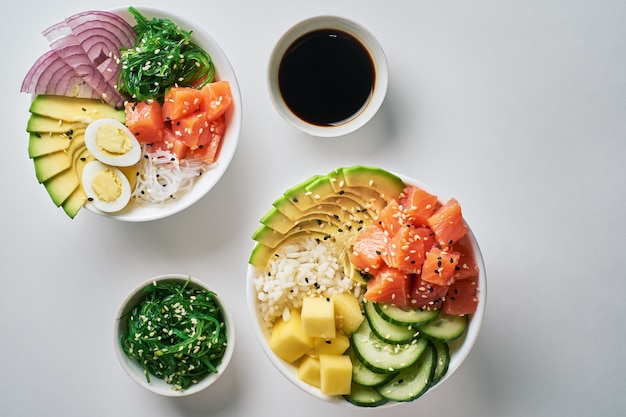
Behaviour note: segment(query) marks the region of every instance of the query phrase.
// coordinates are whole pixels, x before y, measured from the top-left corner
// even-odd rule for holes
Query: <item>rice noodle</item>
[[[195,159],[184,159],[180,160],[172,153],[163,149],[153,151],[149,150],[149,146],[144,145],[138,170],[137,183],[131,196],[144,205],[161,205],[176,200],[186,193],[194,186],[196,179],[216,164],[208,164],[203,161]]]

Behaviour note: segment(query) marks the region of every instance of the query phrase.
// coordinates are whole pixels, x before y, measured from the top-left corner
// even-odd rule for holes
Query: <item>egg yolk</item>
[[[96,144],[101,151],[114,155],[122,155],[128,153],[132,148],[132,141],[124,131],[118,127],[108,124],[104,124],[98,128],[96,135]]]
[[[101,170],[93,177],[92,184],[92,188],[98,199],[104,202],[112,202],[117,200],[122,195],[122,182],[118,175],[113,171],[109,169]]]

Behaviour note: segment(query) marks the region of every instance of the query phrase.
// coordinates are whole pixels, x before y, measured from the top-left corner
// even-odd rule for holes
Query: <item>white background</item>
[[[6,158],[0,166],[2,180],[0,326],[0,416],[11,416],[275,416],[364,415],[407,416],[618,416],[626,412],[626,341],[624,319],[626,231],[626,1],[339,1],[148,1],[138,4],[161,8],[202,26],[220,43],[237,71],[243,94],[244,119],[238,151],[222,181],[198,204],[168,219],[138,224],[121,223],[83,211],[72,221],[53,205],[43,187],[37,183],[27,152],[26,122],[29,97],[18,90],[29,67],[48,47],[40,31],[76,12],[129,5],[118,1],[68,1],[56,2],[13,2],[3,7],[1,72],[5,88],[0,105]],[[316,401],[285,381],[267,360],[254,336],[245,302],[245,274],[254,231],[261,216],[284,189],[312,175],[355,164],[377,165],[416,178],[444,195],[457,197],[483,250],[488,276],[487,312],[480,337],[466,362],[445,384],[415,402],[384,410],[351,410]],[[113,352],[113,324],[117,306],[132,287],[150,276],[170,272],[191,274],[217,288],[233,311],[238,338],[233,363],[213,390],[186,398],[160,398],[135,385],[122,371]],[[364,24],[379,38],[389,60],[390,82],[386,101],[374,120],[361,130],[344,138],[318,139],[305,136],[287,125],[272,108],[266,88],[266,63],[276,40],[299,20],[321,14],[339,14]]]

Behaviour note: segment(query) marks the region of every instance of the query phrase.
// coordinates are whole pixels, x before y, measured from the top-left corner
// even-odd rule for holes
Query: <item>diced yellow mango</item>
[[[342,333],[337,333],[335,337],[331,339],[319,338],[315,338],[315,344],[313,352],[315,354],[334,354],[339,355],[343,354],[347,350],[350,345],[350,340],[348,336]]]
[[[336,328],[348,336],[352,334],[359,326],[364,319],[359,300],[353,295],[349,293],[336,293],[331,298],[334,305]]]
[[[305,356],[300,362],[298,368],[298,376],[300,380],[313,386],[320,388],[320,363],[318,359],[311,356]]]
[[[322,297],[308,297],[303,300],[301,315],[304,335],[310,337],[335,338],[336,332],[334,310],[334,303],[330,299]]]
[[[320,388],[323,394],[328,395],[345,395],[350,394],[351,390],[352,376],[352,363],[348,355],[334,355],[322,354],[319,356],[320,368]]]
[[[290,318],[286,322],[283,318],[279,318],[274,325],[271,333],[269,342],[271,350],[280,358],[287,362],[291,363],[297,360],[312,348],[314,344],[314,339],[310,337],[305,336],[303,329],[301,315],[299,310],[294,309],[290,311]]]

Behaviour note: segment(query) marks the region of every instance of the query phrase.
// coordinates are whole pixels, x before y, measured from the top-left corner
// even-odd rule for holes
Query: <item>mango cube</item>
[[[340,355],[346,352],[350,345],[350,340],[348,336],[342,333],[337,333],[335,337],[330,339],[320,338],[315,339],[314,353],[321,354],[331,354]]]
[[[298,368],[298,376],[300,380],[318,388],[320,388],[320,363],[318,359],[311,356],[305,356],[300,362]]]
[[[334,303],[330,299],[322,297],[308,297],[303,300],[301,315],[304,335],[308,337],[334,338],[336,334],[334,308]]]
[[[336,293],[331,298],[334,305],[336,328],[348,336],[352,334],[359,326],[364,319],[359,300],[353,295],[349,293]]]
[[[349,355],[334,355],[322,354],[319,356],[320,368],[320,388],[323,394],[328,395],[345,395],[350,394],[351,390],[352,376],[352,363]]]
[[[314,339],[305,335],[303,331],[301,312],[295,309],[290,311],[290,318],[286,321],[280,317],[274,325],[271,333],[269,342],[271,350],[280,358],[289,363],[293,362],[300,358],[312,348],[314,344]]]

